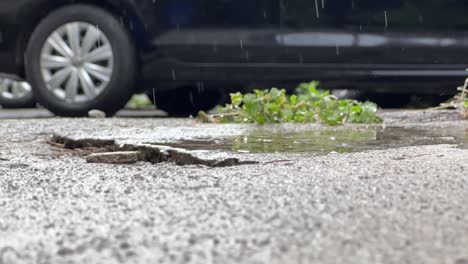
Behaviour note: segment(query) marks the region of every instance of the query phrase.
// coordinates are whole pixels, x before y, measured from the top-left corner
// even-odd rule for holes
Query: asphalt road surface
[[[116,139],[120,142],[144,143],[207,137],[214,139],[240,135],[256,127],[248,125],[222,125],[202,124],[186,119],[79,119],[41,118],[0,120],[0,263],[318,263],[439,263],[468,264],[468,149],[455,144],[414,146],[340,154],[275,153],[255,154],[221,151],[198,153],[210,157],[233,157],[261,162],[259,164],[222,168],[209,168],[201,166],[179,166],[169,163],[152,164],[142,162],[130,165],[87,164],[79,151],[68,151],[45,143],[53,132],[76,138],[101,138]],[[386,114],[387,125],[422,126],[435,130],[450,127],[466,133],[468,122],[425,113],[399,113]],[[304,126],[285,126],[284,129],[319,129],[316,125]]]

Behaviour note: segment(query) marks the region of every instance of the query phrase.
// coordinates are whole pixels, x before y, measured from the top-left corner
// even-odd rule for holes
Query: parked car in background
[[[111,115],[121,108],[135,92],[149,90],[154,96],[157,105],[171,114],[185,115],[209,108],[216,104],[229,89],[241,89],[250,83],[296,83],[308,80],[341,80],[359,87],[369,81],[383,81],[382,89],[393,90],[397,83],[446,81],[455,87],[467,76],[468,61],[464,55],[468,47],[468,2],[463,0],[358,0],[196,0],[140,0],[0,0],[0,71],[26,78],[31,84],[38,102],[56,114],[67,116],[83,116],[91,109],[100,109]],[[445,93],[425,85],[398,92]]]

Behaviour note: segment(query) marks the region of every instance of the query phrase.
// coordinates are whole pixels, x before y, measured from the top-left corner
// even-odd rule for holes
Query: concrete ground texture
[[[81,150],[68,150],[46,143],[53,133],[74,138],[116,139],[119,143],[149,143],[208,137],[214,139],[241,135],[256,127],[252,125],[201,124],[191,119],[144,118],[78,119],[55,118],[30,119],[12,119],[0,121],[0,264],[19,263],[435,263],[468,264],[468,149],[462,144],[419,144],[347,153],[247,153],[231,151],[204,151],[195,154],[212,158],[231,157],[260,162],[256,164],[218,168],[210,168],[198,165],[178,166],[171,163],[152,164],[147,162],[121,165],[87,163]],[[447,112],[395,112],[383,114],[387,126],[428,127],[433,130],[454,128],[466,138],[468,123]],[[319,129],[320,125],[272,126],[272,129]]]

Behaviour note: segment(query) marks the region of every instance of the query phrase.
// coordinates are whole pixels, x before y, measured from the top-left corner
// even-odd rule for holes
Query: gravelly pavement
[[[233,125],[222,126],[198,124],[191,120],[153,119],[42,119],[38,120],[2,120],[0,127],[0,263],[452,263],[457,264],[468,263],[468,150],[451,145],[421,146],[346,154],[333,153],[325,156],[286,154],[234,154],[241,158],[258,160],[262,164],[224,168],[209,168],[194,166],[179,167],[172,164],[153,164],[119,165],[87,164],[82,157],[43,143],[53,131],[78,137],[116,138],[125,142],[130,134],[134,141],[159,140],[205,136],[218,137],[242,133],[252,127]],[[437,123],[418,125],[468,127],[467,122],[455,121],[441,123],[433,116],[428,119]],[[391,122],[400,122],[401,114],[386,117]],[[424,122],[415,114],[405,120]],[[272,160],[290,160],[286,162],[264,163]]]

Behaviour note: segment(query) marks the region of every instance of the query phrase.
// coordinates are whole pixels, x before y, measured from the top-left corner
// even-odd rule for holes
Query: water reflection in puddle
[[[202,138],[180,141],[173,143],[158,143],[171,146],[191,150],[228,151],[250,153],[274,153],[278,152],[293,153],[304,153],[327,154],[331,152],[337,152],[342,153],[355,152],[411,146],[445,144],[455,144],[463,148],[468,146],[468,133],[465,128],[451,127],[453,128],[431,128],[375,127],[371,128],[357,127],[350,128],[346,127],[338,128],[322,128],[313,130],[296,132],[281,131],[271,130],[267,128],[262,128],[240,136],[218,139],[206,139]]]

